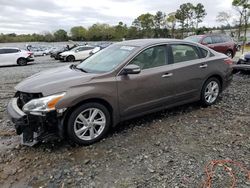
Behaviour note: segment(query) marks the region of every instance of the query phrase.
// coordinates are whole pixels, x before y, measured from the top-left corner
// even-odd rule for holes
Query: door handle
[[[173,73],[164,73],[166,74],[162,75],[162,78],[172,77],[173,75]]]
[[[200,68],[207,68],[209,66],[207,64],[203,64],[198,67]]]

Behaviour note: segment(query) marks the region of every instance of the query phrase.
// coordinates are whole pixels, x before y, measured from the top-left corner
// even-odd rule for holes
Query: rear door
[[[206,56],[208,55],[208,51],[204,49],[202,53],[200,48],[196,46],[191,44],[186,44],[176,43],[169,45],[169,51],[171,52],[169,57],[173,67],[173,72],[175,80],[175,86],[176,98],[179,102],[182,101],[189,101],[198,100],[200,96],[200,92],[203,83],[209,72],[208,67],[210,66],[205,62],[207,61]]]
[[[222,53],[226,53],[227,49],[227,45],[226,44],[223,40],[221,36],[217,35],[214,35],[213,37],[212,35],[213,47],[214,45],[213,49],[218,52]]]
[[[139,74],[122,75],[118,75],[117,78],[118,92],[120,113],[123,119],[145,113],[146,112],[152,111],[163,106],[167,104],[171,104],[175,93],[174,89],[175,89],[174,79],[172,71],[172,66],[167,65],[167,56],[166,45],[160,45],[148,48],[143,51],[132,60],[129,64],[134,64],[140,66],[141,70]]]

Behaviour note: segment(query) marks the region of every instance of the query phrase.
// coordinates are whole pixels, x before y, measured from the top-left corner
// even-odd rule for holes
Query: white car
[[[27,65],[28,62],[34,61],[33,57],[33,53],[25,50],[20,50],[19,48],[3,47],[4,48],[0,48],[0,66],[13,65],[17,64],[22,66]]]
[[[72,49],[73,50],[63,52],[61,53],[59,58],[61,61],[74,62],[76,60],[83,60],[87,58],[89,55],[90,57],[90,52],[95,48],[91,46],[79,46]]]

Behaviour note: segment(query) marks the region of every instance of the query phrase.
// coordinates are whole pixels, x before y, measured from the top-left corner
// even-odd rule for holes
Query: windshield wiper
[[[77,65],[73,64],[71,64],[70,67],[72,69],[76,69],[86,73],[89,73],[87,71],[82,68],[77,67]]]

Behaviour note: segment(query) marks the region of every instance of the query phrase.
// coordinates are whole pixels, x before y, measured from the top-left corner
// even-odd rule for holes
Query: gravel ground
[[[14,93],[14,86],[23,79],[37,72],[54,67],[62,66],[68,63],[59,63],[51,60],[47,57],[40,57],[31,65],[24,67],[17,66],[0,68],[0,143],[0,187],[119,187],[169,187],[173,188],[202,187],[205,177],[204,167],[212,160],[219,159],[230,159],[240,162],[249,169],[250,165],[250,97],[249,93],[250,83],[250,76],[239,74],[235,75],[231,86],[224,92],[216,105],[204,109],[195,103],[163,111],[132,120],[124,123],[111,131],[107,138],[96,144],[87,147],[71,146],[65,141],[58,141],[43,143],[35,147],[28,147],[19,145],[19,137],[15,135],[12,123],[8,120],[6,112],[6,105]],[[213,182],[213,187],[229,187],[232,179],[219,167]],[[249,188],[250,184],[242,172],[236,167],[230,166],[237,175],[237,187]]]

